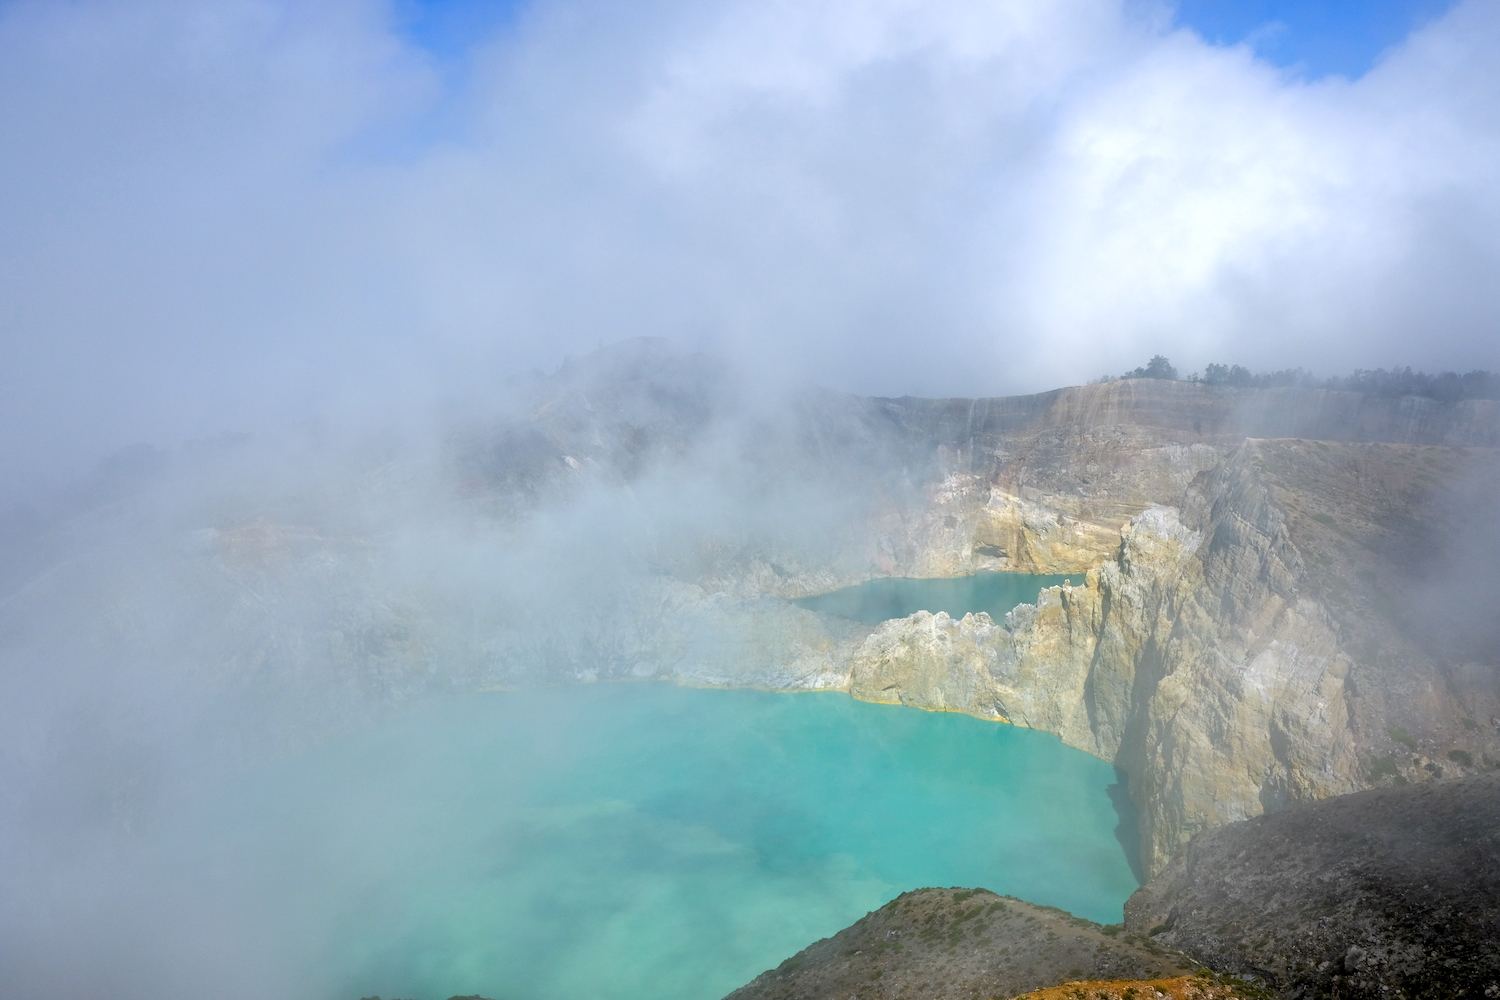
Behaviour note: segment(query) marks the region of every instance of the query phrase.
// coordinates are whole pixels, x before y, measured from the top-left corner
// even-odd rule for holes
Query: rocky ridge
[[[1115,926],[1102,926],[1049,907],[1043,907],[983,890],[929,888],[907,892],[835,935],[815,943],[733,993],[725,1000],[791,1000],[805,997],[874,1000],[937,997],[1008,997],[1070,979],[1157,979],[1198,972],[1198,967],[1179,953]]]

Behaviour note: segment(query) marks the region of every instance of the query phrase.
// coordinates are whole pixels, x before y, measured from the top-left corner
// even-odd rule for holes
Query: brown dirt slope
[[[1138,980],[1070,982],[1028,993],[1014,1000],[1259,1000],[1265,995],[1260,989],[1228,978],[1210,975],[1196,975],[1146,981]]]
[[[1500,998],[1500,773],[1402,787],[1380,788],[1303,805],[1199,834],[1162,874],[1126,903],[1127,928],[1179,949],[1216,970],[1257,977],[1287,998]]]
[[[983,890],[929,888],[908,892],[830,938],[815,943],[733,993],[725,1000],[850,1000],[915,1000],[1008,997],[1071,979],[1154,979],[1198,971],[1196,966],[1180,954],[1113,926],[1105,927],[1049,907],[1038,906]]]

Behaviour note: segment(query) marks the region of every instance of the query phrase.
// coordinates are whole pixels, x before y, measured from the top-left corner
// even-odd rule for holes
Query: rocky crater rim
[[[797,997],[859,997],[868,1000],[894,1000],[899,997],[940,996],[1010,997],[1069,979],[1160,979],[1201,972],[1201,968],[1181,954],[1119,927],[1099,925],[1060,910],[977,889],[925,889],[909,891],[833,936],[813,944],[728,996],[727,1000],[790,1000]]]
[[[454,435],[445,467],[458,529],[391,541],[350,530],[306,496],[258,506],[194,537],[181,556],[222,674],[274,686],[332,674],[373,698],[396,700],[423,692],[662,678],[700,686],[846,691],[858,698],[997,719],[1051,732],[1127,773],[1146,872],[1155,872],[1198,831],[1365,787],[1419,784],[1500,767],[1500,637],[1489,580],[1500,550],[1485,516],[1500,488],[1500,402],[1384,398],[1330,390],[1230,388],[1136,379],[991,400],[865,398],[810,390],[758,425],[737,411],[723,366],[651,342],[610,349],[539,382],[528,405],[495,424]],[[784,524],[649,524],[648,566],[601,584],[588,576],[602,533],[532,530],[581,497],[633,497],[717,458],[731,493],[754,483],[749,511],[808,498],[856,497],[809,533]],[[915,615],[871,627],[788,605],[787,600],[881,577],[954,578],[987,570],[1062,575],[1073,580],[1002,616]],[[139,646],[151,632],[125,584],[105,593],[90,620],[102,648]],[[501,564],[515,538],[559,578],[552,590],[472,569]],[[328,506],[374,492],[397,512],[414,486],[381,467]],[[41,579],[4,613],[18,622],[75,581],[69,568]],[[574,601],[565,627],[552,627],[560,601]],[[1453,562],[1466,586],[1453,587],[1444,562]]]

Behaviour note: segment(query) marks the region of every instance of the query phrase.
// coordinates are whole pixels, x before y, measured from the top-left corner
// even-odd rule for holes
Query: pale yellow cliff
[[[920,611],[907,618],[885,622],[859,644],[850,660],[848,690],[854,697],[871,702],[906,705],[929,710],[962,712],[982,717],[1002,719],[1007,715],[994,679],[998,671],[998,661],[1010,652],[1009,635],[986,614],[968,614],[956,622],[948,614]]]
[[[1054,587],[998,624],[974,614],[959,621],[925,613],[886,623],[857,645],[849,660],[849,692],[866,700],[958,711],[1046,730],[1125,769],[1140,813],[1144,866],[1153,873],[1196,831],[1383,781],[1413,781],[1480,768],[1499,759],[1493,674],[1472,667],[1457,674],[1416,639],[1393,628],[1380,606],[1379,583],[1400,587],[1396,568],[1370,569],[1392,545],[1371,537],[1355,551],[1357,499],[1318,504],[1319,488],[1338,498],[1339,475],[1376,475],[1393,493],[1407,473],[1428,478],[1454,459],[1449,450],[1393,445],[1333,446],[1318,442],[1252,440],[1184,491],[1177,506],[1151,504],[1119,528],[1113,549],[1070,586]],[[1065,521],[1033,514],[1016,520],[1016,551],[1040,552]],[[1034,561],[1028,569],[1071,572],[1086,548],[1058,546],[1060,562]],[[1495,455],[1470,453],[1459,466],[1495,465]],[[1398,536],[1410,526],[1371,523],[1370,530]],[[1392,517],[1390,496],[1374,504],[1383,519]],[[973,504],[973,524],[981,524],[988,501]]]

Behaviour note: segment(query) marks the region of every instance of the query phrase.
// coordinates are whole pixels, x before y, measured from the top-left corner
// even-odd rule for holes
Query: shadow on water
[[[1138,811],[1130,798],[1128,788],[1129,776],[1119,768],[1115,768],[1116,783],[1107,786],[1106,790],[1119,821],[1112,832],[1123,849],[1131,871],[1138,883],[1143,885],[1147,882],[1141,860],[1141,847]]]
[[[1040,590],[1065,583],[1065,576],[991,572],[981,572],[971,576],[954,578],[883,578],[824,594],[795,599],[793,603],[810,610],[875,624],[891,619],[906,617],[918,611],[946,612],[955,619],[969,613],[987,612],[997,623],[1018,604],[1036,602]]]

